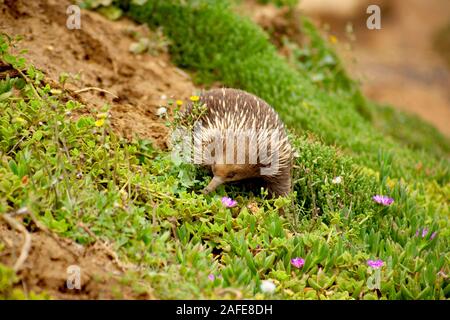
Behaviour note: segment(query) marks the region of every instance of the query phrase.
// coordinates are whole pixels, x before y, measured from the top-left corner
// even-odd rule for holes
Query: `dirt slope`
[[[31,249],[22,267],[17,273],[20,280],[17,285],[27,296],[30,292],[39,293],[44,292],[52,298],[61,299],[149,299],[153,298],[150,288],[143,287],[138,290],[134,290],[121,279],[128,270],[124,266],[109,249],[105,249],[105,245],[98,242],[91,246],[84,247],[70,240],[61,238],[39,229],[31,230]],[[23,235],[0,220],[0,242],[4,247],[0,254],[0,263],[9,266],[13,266],[20,255],[24,239]],[[80,268],[80,288],[68,289],[67,282],[69,276],[70,266],[76,266]]]
[[[23,35],[24,39],[19,44],[19,48],[29,50],[26,56],[34,65],[44,71],[50,80],[57,81],[62,71],[80,75],[80,80],[67,86],[75,90],[90,87],[96,87],[107,90],[118,97],[94,91],[85,92],[80,95],[90,108],[100,107],[106,102],[112,106],[112,125],[126,137],[130,138],[135,134],[153,140],[157,146],[164,147],[167,130],[163,122],[156,114],[158,107],[165,104],[164,96],[168,98],[187,99],[195,89],[188,75],[172,65],[167,54],[152,56],[148,54],[137,55],[128,51],[130,46],[135,40],[128,36],[135,31],[145,35],[146,29],[126,19],[113,22],[94,12],[82,11],[81,18],[81,30],[69,30],[66,26],[67,17],[66,10],[72,1],[62,0],[27,1],[23,0],[6,0],[2,5],[0,1],[0,30],[10,35]]]

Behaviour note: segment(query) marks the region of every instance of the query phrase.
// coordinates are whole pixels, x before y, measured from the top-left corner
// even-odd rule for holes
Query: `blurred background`
[[[412,112],[433,124],[447,136],[450,136],[450,7],[449,0],[410,0],[406,1],[394,0],[375,1],[371,0],[301,0],[299,7],[308,15],[314,17],[315,21],[337,38],[336,45],[346,67],[353,77],[361,80],[363,92],[370,98],[381,103],[389,103],[401,109]],[[381,30],[369,30],[366,26],[367,13],[366,8],[371,4],[378,4],[381,9]]]
[[[388,103],[400,109],[414,113],[432,124],[449,138],[450,134],[450,0],[410,0],[406,1],[392,0],[301,0],[295,10],[300,14],[310,17],[323,32],[327,33],[342,59],[346,69],[353,78],[360,81],[364,92],[370,99],[382,103]],[[286,25],[287,7],[284,11],[269,3],[263,7],[258,4],[270,1],[245,0],[241,2],[247,9],[247,13],[268,30],[278,29],[281,34],[286,34]],[[370,4],[377,4],[381,10],[381,30],[369,30],[366,25],[367,18],[371,15],[365,12]],[[280,0],[280,3],[288,3],[290,0]]]

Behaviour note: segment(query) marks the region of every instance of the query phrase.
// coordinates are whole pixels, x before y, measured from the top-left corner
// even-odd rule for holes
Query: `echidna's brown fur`
[[[210,90],[203,93],[200,98],[200,103],[207,105],[207,111],[199,120],[202,129],[194,132],[194,139],[201,139],[207,141],[218,132],[225,134],[226,130],[236,131],[243,130],[251,130],[256,133],[255,139],[259,143],[268,138],[261,132],[277,130],[279,137],[275,146],[268,149],[271,156],[274,151],[278,151],[278,169],[275,174],[267,175],[261,175],[261,168],[268,166],[262,164],[258,155],[257,163],[249,164],[249,157],[248,153],[249,139],[245,143],[247,153],[244,164],[225,164],[215,163],[211,165],[214,176],[209,185],[205,188],[204,192],[208,193],[212,191],[219,185],[226,182],[235,181],[251,178],[262,178],[271,196],[286,196],[291,190],[292,149],[287,137],[284,126],[279,117],[272,107],[260,98],[241,90],[224,88]],[[192,107],[188,106],[187,113]],[[235,156],[237,151],[235,147]]]

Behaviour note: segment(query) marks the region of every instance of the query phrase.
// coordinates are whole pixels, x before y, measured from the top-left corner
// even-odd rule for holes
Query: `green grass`
[[[372,114],[377,114],[373,118],[373,123],[376,129],[380,130],[383,134],[389,136],[401,144],[419,152],[424,150],[426,152],[437,158],[448,158],[450,153],[450,141],[445,137],[434,127],[426,123],[415,115],[410,114],[397,110],[390,106],[371,103],[367,105],[371,110]]]
[[[172,57],[179,66],[190,69],[203,84],[216,81],[253,92],[273,105],[289,127],[297,154],[293,176],[295,193],[291,198],[268,199],[265,192],[245,192],[233,186],[221,186],[214,195],[203,196],[200,192],[209,178],[199,169],[187,164],[174,162],[168,152],[155,149],[147,140],[128,141],[116,135],[110,127],[107,106],[90,114],[78,113],[85,108],[64,93],[45,84],[43,74],[19,56],[10,54],[10,44],[4,36],[0,36],[0,59],[23,71],[24,77],[0,80],[0,214],[26,207],[51,230],[85,245],[95,241],[80,225],[80,221],[99,237],[112,243],[122,259],[143,267],[138,277],[151,286],[155,297],[165,299],[232,298],[333,299],[449,299],[450,283],[441,273],[449,274],[449,244],[448,199],[450,194],[448,156],[450,143],[434,129],[416,118],[366,101],[353,81],[347,76],[336,55],[308,21],[304,21],[306,35],[311,39],[307,47],[303,47],[293,62],[279,56],[263,31],[249,20],[232,12],[223,0],[185,1],[150,1],[142,7],[121,2],[124,13],[153,27],[161,26],[169,38]],[[0,298],[20,298],[24,295],[17,287],[17,276],[8,268],[0,265]],[[367,265],[367,259],[381,259],[386,263],[381,272],[381,290],[369,289],[367,282],[373,273]],[[371,199],[376,193],[394,197],[395,203],[388,207],[379,206]],[[262,293],[259,286],[264,279],[270,279],[278,286],[273,296]],[[235,208],[225,208],[219,199],[226,194],[239,202]],[[289,260],[295,257],[305,258],[305,265],[300,269],[293,268]],[[415,236],[416,230],[430,229],[425,237]],[[331,182],[337,175],[343,179],[339,185]],[[325,75],[310,80],[310,73]],[[207,279],[210,274],[216,275],[213,281]]]

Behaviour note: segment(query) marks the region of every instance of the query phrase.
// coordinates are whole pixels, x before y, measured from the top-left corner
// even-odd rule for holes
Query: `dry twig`
[[[119,97],[113,93],[107,90],[95,87],[87,87],[82,89],[76,90],[73,92],[77,94],[89,91],[97,91],[110,94],[111,95],[115,98],[118,99]]]
[[[13,228],[20,232],[24,235],[24,243],[22,246],[21,252],[12,269],[16,272],[20,270],[28,257],[30,249],[31,249],[31,237],[30,233],[26,230],[26,228],[9,214],[4,214],[0,216]]]

